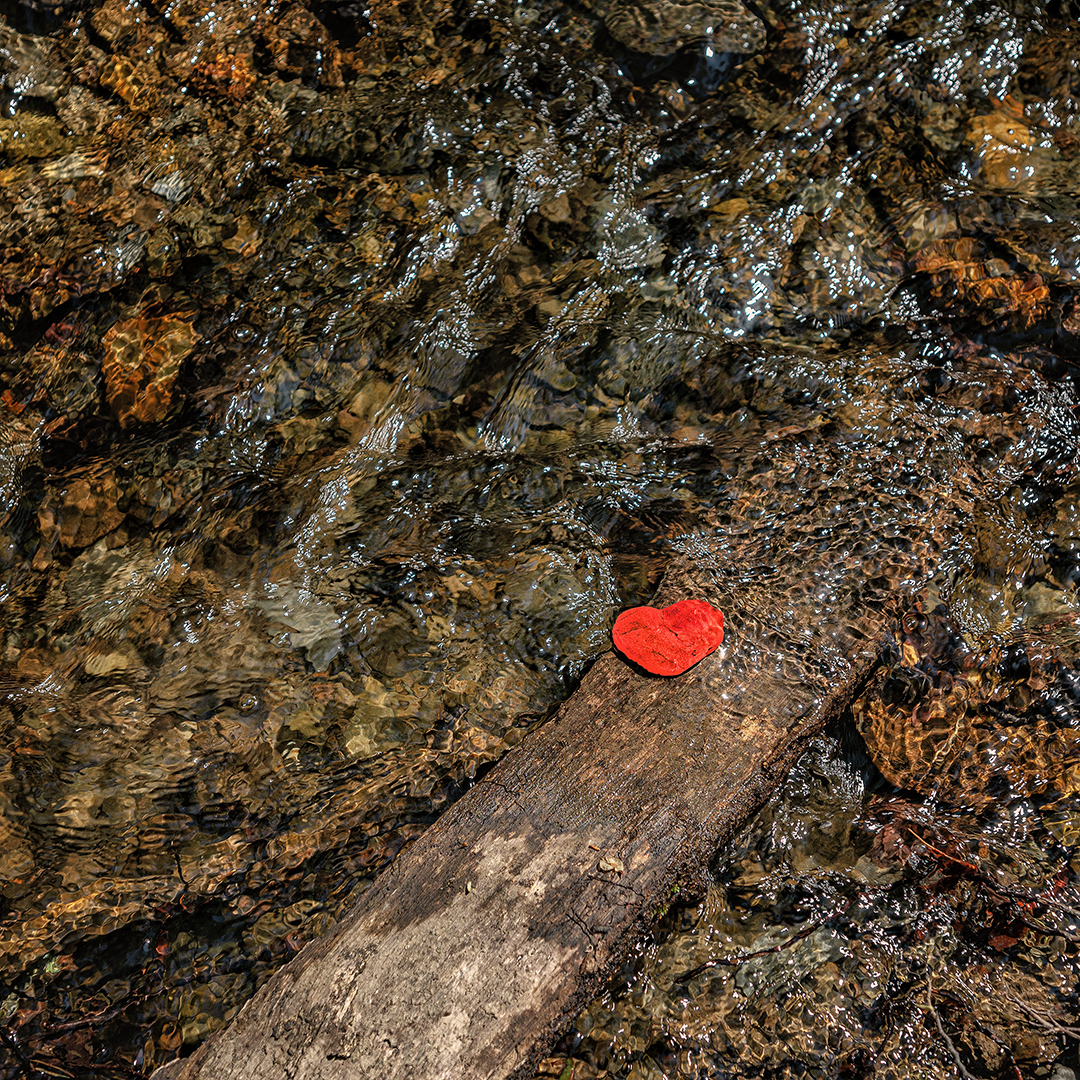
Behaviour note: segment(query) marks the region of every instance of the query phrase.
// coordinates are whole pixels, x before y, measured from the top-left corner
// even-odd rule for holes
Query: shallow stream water
[[[146,1073],[223,1025],[266,977],[327,926],[446,804],[567,696],[587,662],[608,647],[615,612],[649,599],[669,559],[737,518],[768,540],[812,519],[817,529],[742,570],[746,581],[819,581],[821,598],[855,569],[867,538],[829,524],[841,507],[876,537],[934,518],[934,564],[907,580],[903,610],[874,681],[702,883],[548,1056],[543,1076],[1069,1077],[1078,1067],[1080,904],[1080,510],[1077,271],[1080,254],[1080,29],[1067,8],[973,4],[497,3],[94,1],[5,6],[0,47],[0,1076],[117,1077]]]

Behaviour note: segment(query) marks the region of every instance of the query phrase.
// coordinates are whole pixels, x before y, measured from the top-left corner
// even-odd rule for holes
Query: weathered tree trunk
[[[602,656],[556,716],[517,747],[384,873],[329,935],[308,947],[252,998],[228,1029],[210,1039],[193,1057],[158,1070],[155,1080],[335,1080],[348,1078],[477,1080],[522,1074],[663,910],[682,882],[693,880],[778,783],[814,733],[846,704],[875,657],[885,617],[875,605],[836,613],[814,626],[797,617],[787,632],[784,604],[761,590],[720,597],[715,580],[703,586],[688,565],[666,579],[664,603],[685,595],[705,595],[732,612],[724,647],[686,674],[670,679],[639,675],[614,653]]]

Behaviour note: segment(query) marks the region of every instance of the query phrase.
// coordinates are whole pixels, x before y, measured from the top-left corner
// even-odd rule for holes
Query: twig
[[[981,875],[981,868],[970,862],[952,855],[936,847],[909,827],[905,826],[905,831],[916,840],[936,855],[946,859],[961,866],[977,875]]]
[[[779,952],[792,946],[811,935],[823,926],[846,913],[854,903],[853,899],[847,902],[843,908],[820,920],[807,926],[790,938],[773,946],[733,957],[717,958],[706,962],[676,977],[673,981],[673,985],[688,982],[709,969],[720,966],[736,967],[748,961]]]
[[[928,1012],[933,1018],[940,1035],[961,1076],[966,1080],[977,1080],[965,1067],[959,1053],[950,1037],[945,1030],[939,1015],[932,1002],[931,973],[929,969],[929,957],[927,963],[926,998],[926,1007]]]
[[[1002,991],[1003,996],[1024,1013],[1041,1029],[1054,1034],[1060,1034],[1072,1039],[1080,1039],[1080,1027],[1063,1025],[1059,1023],[1046,1011],[1030,1005],[1006,991]]]

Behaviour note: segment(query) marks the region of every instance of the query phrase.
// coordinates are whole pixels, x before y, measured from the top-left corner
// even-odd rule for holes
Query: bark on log
[[[500,1078],[523,1074],[665,908],[680,885],[694,879],[782,779],[811,737],[846,704],[874,661],[886,616],[875,603],[837,613],[813,627],[797,617],[789,623],[776,597],[761,593],[718,596],[715,581],[694,583],[692,565],[667,576],[662,604],[685,595],[704,595],[731,612],[723,648],[684,675],[669,679],[641,675],[615,654],[602,655],[555,717],[532,734],[397,859],[330,934],[309,946],[255,995],[232,1023],[189,1058],[157,1070],[154,1080],[312,1080]]]

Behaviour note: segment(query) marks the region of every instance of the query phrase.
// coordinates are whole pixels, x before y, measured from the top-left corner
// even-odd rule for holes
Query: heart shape
[[[662,609],[646,606],[631,608],[620,613],[615,622],[612,633],[614,645],[623,655],[650,673],[669,676],[683,673],[717,648],[723,640],[724,615],[707,601],[687,598]]]

